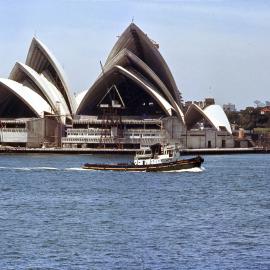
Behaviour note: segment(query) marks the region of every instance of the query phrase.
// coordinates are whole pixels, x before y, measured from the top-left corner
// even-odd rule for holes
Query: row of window
[[[100,137],[94,138],[75,138],[67,137],[62,139],[63,144],[65,142],[100,142],[101,138]],[[156,137],[150,136],[146,137],[146,136],[144,137],[127,137],[122,139],[125,141],[129,140],[146,139],[162,139],[162,137],[160,137],[154,136]],[[113,141],[114,141],[114,138],[110,137],[106,137],[108,138],[104,138],[104,140]]]
[[[129,135],[125,135],[124,138],[131,138],[129,139],[138,138],[162,138],[164,137],[159,135],[161,134],[133,134]],[[85,135],[81,134],[83,135],[74,136],[76,135],[70,135],[65,138],[84,139],[89,139],[100,138],[101,136],[101,134]],[[109,136],[106,137],[109,138],[113,138],[115,137]]]
[[[4,132],[2,133],[6,132],[21,133],[25,133],[28,131],[26,129],[22,129],[10,128],[2,128],[4,129],[0,129],[0,132]]]

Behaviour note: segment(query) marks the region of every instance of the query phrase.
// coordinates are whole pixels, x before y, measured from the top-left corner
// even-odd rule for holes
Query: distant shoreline
[[[0,147],[0,154],[42,154],[127,154],[132,155],[139,149],[115,149],[93,148],[82,148],[84,149],[76,148],[36,148],[14,147]],[[182,155],[217,155],[240,154],[270,154],[270,149],[260,148],[221,148],[189,149],[182,149],[181,152]]]

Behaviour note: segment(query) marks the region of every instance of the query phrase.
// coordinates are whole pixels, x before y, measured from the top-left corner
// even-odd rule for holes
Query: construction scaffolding
[[[112,85],[104,96],[99,103],[98,106],[102,111],[101,133],[99,145],[100,148],[106,148],[107,141],[113,141],[115,145],[118,149],[122,148],[121,140],[123,137],[123,127],[121,115],[121,110],[125,109],[125,105],[121,96],[116,86],[117,85]]]

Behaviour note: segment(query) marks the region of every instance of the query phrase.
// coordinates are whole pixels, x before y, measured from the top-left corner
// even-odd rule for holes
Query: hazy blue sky
[[[35,35],[49,47],[64,68],[73,92],[78,92],[88,89],[94,81],[100,71],[99,61],[105,62],[106,57],[120,34],[124,31],[134,17],[135,23],[154,40],[160,44],[160,51],[170,67],[179,88],[183,95],[184,100],[199,100],[205,97],[214,97],[219,104],[230,102],[235,103],[240,108],[253,104],[254,100],[270,100],[270,1],[248,0],[233,0],[229,1],[221,0],[205,1],[201,0],[177,1],[98,1],[76,0],[16,1],[0,0],[0,77],[7,77],[16,61],[24,62],[32,37]]]

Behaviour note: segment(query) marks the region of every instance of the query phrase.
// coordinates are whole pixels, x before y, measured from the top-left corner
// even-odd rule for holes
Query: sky
[[[184,100],[202,100],[206,97],[214,97],[217,104],[234,103],[238,109],[254,105],[255,100],[265,101],[270,99],[270,1],[256,0],[178,0],[171,1],[147,0],[141,1],[99,0],[0,0],[0,77],[8,77],[16,61],[25,62],[31,41],[34,35],[45,44],[55,56],[63,67],[72,91],[76,93],[89,89],[101,71],[99,61],[104,62],[117,39],[133,20],[148,36],[160,45],[160,52],[169,66]]]

